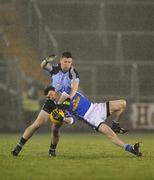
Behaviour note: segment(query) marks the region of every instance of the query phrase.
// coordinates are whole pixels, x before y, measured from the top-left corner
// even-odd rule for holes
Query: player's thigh
[[[120,110],[121,108],[125,108],[126,106],[126,101],[122,99],[118,100],[109,101],[109,108],[110,114],[111,114],[116,111]]]
[[[36,125],[40,126],[44,124],[48,121],[49,117],[49,113],[45,112],[47,111],[41,110],[39,114],[38,115],[38,116],[34,122],[34,124],[38,124]]]

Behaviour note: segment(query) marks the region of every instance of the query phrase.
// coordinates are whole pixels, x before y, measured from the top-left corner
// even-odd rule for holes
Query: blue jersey
[[[73,98],[72,97],[71,104],[69,110],[70,113],[71,111],[71,114],[75,115],[81,118],[83,118],[86,113],[90,107],[92,103],[91,101],[90,101],[84,96],[78,92],[77,92]]]
[[[59,92],[64,92],[64,91],[69,94],[70,94],[71,88],[71,84],[72,80],[75,80],[79,82],[79,77],[78,73],[73,67],[73,66],[67,71],[65,72],[61,69],[60,64],[56,64],[58,65],[52,65],[51,69],[48,70],[51,76],[51,83],[54,88],[55,86],[55,89]]]

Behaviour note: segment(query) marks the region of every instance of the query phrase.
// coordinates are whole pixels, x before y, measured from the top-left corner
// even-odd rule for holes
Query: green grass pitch
[[[48,150],[50,142],[50,134],[37,134],[33,136],[30,140],[25,146],[20,155],[21,156],[15,157],[11,156],[10,151],[15,146],[19,139],[21,135],[3,134],[0,135],[0,180],[61,180],[99,180],[146,180],[150,180],[154,179],[154,134],[135,134],[119,135],[126,143],[134,143],[138,141],[142,141],[141,148],[143,153],[143,157],[138,158],[111,143],[105,136],[97,133],[85,134],[63,134],[62,132],[61,137],[57,151],[57,157],[48,158]]]

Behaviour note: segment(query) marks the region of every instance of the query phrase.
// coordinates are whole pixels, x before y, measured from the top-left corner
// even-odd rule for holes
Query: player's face
[[[59,97],[58,93],[54,91],[49,91],[47,95],[47,98],[52,99],[50,100],[58,101]]]
[[[72,58],[61,58],[60,62],[62,70],[67,71],[69,70],[72,64]]]

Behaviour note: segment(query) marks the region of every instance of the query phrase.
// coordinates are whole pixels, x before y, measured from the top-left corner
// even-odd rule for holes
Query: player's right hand
[[[64,113],[62,113],[62,110],[57,108],[52,111],[52,116],[55,120],[62,121],[63,121],[64,117]]]
[[[70,107],[71,102],[69,101],[71,101],[70,98],[66,98],[68,99],[64,100],[64,102],[60,104],[57,105],[58,108],[64,110],[64,111]]]
[[[47,56],[44,60],[49,63],[53,62],[57,56],[54,54],[50,54],[52,55]]]

